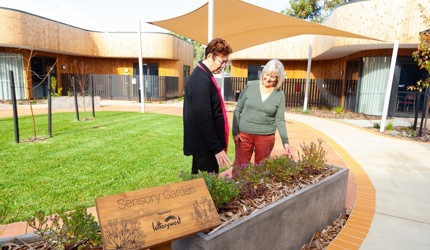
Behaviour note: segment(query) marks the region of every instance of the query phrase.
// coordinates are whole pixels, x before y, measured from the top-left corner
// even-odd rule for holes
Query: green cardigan
[[[274,90],[264,102],[262,101],[260,87],[260,80],[254,80],[256,81],[251,81],[246,85],[239,98],[234,111],[232,132],[234,136],[238,135],[239,131],[250,134],[265,135],[274,134],[277,128],[283,144],[289,144],[285,122],[285,98],[282,90]]]

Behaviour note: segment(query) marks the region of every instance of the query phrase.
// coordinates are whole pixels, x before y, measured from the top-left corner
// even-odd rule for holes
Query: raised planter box
[[[55,109],[70,109],[75,108],[75,101],[74,97],[64,96],[59,96],[57,97],[52,97],[52,108]],[[91,96],[85,96],[85,107],[87,108],[91,108],[92,106]],[[83,109],[84,105],[84,99],[81,95],[77,97],[78,103],[78,107]],[[94,106],[96,107],[100,107],[101,100],[100,96],[94,96]]]
[[[320,231],[337,218],[345,209],[348,174],[348,169],[340,168],[338,172],[320,181],[274,203],[248,216],[213,233],[205,234],[199,233],[189,237],[178,240],[172,242],[172,249],[176,249],[180,250],[185,249],[193,250],[200,249],[248,249],[246,250],[255,249],[300,249],[303,244],[309,241],[314,233]]]

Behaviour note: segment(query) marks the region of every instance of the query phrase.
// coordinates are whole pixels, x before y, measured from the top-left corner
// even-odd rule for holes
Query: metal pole
[[[74,98],[75,102],[75,106],[76,118],[78,122],[79,120],[79,115],[78,102],[77,98],[76,85],[75,78],[76,77],[72,76],[73,90]]]
[[[143,74],[143,70],[142,53],[142,48],[141,29],[141,22],[139,19],[138,42],[139,40],[138,50],[139,68],[139,80],[140,88],[141,106],[141,112],[144,113],[145,111],[145,94]]]
[[[48,133],[49,137],[52,137],[52,100],[51,87],[51,83],[50,74],[48,74],[48,87],[47,85],[48,91]]]
[[[424,102],[421,119],[420,123],[420,127],[419,131],[418,136],[422,136],[422,135],[425,130],[426,129],[424,125],[424,121],[429,110],[429,105],[428,100],[429,102],[430,87],[427,87],[425,93],[424,98]]]
[[[91,75],[91,92],[92,108],[92,115],[94,119],[95,117],[95,111],[94,96],[94,86],[93,75]]]
[[[417,126],[417,122],[419,113],[419,109],[421,100],[421,93],[420,91],[417,95],[416,103],[415,108],[414,117],[413,130],[416,130]]]
[[[225,68],[223,68],[221,74],[221,95],[224,101],[224,91],[225,77],[224,72],[225,74]]]
[[[213,39],[214,33],[214,0],[209,0],[208,3],[208,43]]]
[[[17,104],[14,79],[13,71],[9,71],[10,78],[11,84],[11,90],[12,98],[13,110],[14,124],[15,138],[15,142],[18,143],[19,143],[19,128],[18,119]]]
[[[305,93],[304,100],[303,112],[305,113],[307,111],[308,99],[309,86],[310,78],[310,74],[312,58],[312,54],[313,40],[314,36],[312,34],[310,37],[309,47],[308,58],[307,70],[306,79]]]
[[[394,73],[396,64],[397,54],[398,54],[399,40],[394,41],[394,46],[392,55],[390,68],[387,86],[385,96],[383,111],[382,117],[380,125],[380,132],[383,132],[385,129],[386,118],[387,116],[389,104],[393,82]]]

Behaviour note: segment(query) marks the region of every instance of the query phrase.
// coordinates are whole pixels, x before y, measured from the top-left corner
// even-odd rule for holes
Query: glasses
[[[225,66],[224,67],[230,64],[230,61],[228,60],[224,60],[218,57],[215,57],[215,58],[218,62],[219,64],[220,62],[221,66]]]
[[[263,74],[264,78],[268,78],[270,81],[274,81],[278,79],[278,76],[273,76],[266,73]]]

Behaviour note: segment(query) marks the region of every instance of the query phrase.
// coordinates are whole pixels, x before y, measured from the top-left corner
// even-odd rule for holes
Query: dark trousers
[[[204,171],[208,172],[217,173],[219,172],[219,167],[216,159],[214,154],[210,151],[206,150],[192,155],[193,158],[192,163],[192,169],[191,173],[194,174],[198,174],[198,171]]]

